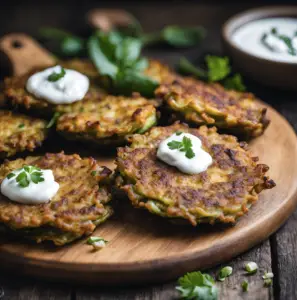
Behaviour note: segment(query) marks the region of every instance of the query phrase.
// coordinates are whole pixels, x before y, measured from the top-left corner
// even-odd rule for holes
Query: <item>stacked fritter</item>
[[[35,70],[22,76],[9,78],[5,80],[5,95],[9,106],[19,110],[24,113],[50,119],[54,114],[58,116],[55,126],[55,130],[67,138],[110,147],[130,143],[130,145],[118,149],[116,177],[116,183],[111,171],[92,158],[82,158],[78,155],[52,154],[5,162],[0,169],[0,183],[14,170],[30,165],[43,169],[51,169],[60,187],[57,193],[50,202],[36,205],[28,205],[12,202],[0,193],[0,223],[7,229],[39,242],[51,239],[56,245],[63,245],[93,232],[97,225],[105,221],[113,212],[108,203],[111,199],[111,186],[114,185],[126,192],[134,207],[143,208],[163,217],[185,219],[192,224],[221,222],[234,223],[236,219],[246,213],[252,204],[256,202],[260,191],[274,187],[274,182],[267,177],[268,165],[257,164],[257,160],[246,148],[246,143],[237,141],[235,136],[219,134],[214,126],[221,130],[230,130],[235,134],[249,138],[261,135],[269,123],[266,117],[266,109],[259,106],[252,94],[225,90],[220,84],[210,84],[191,78],[183,78],[173,72],[169,68],[154,60],[150,60],[149,67],[143,72],[160,83],[159,88],[155,91],[156,99],[147,99],[136,93],[129,97],[109,95],[104,88],[104,80],[89,61],[74,60],[60,63],[66,68],[74,69],[88,76],[91,85],[85,97],[80,101],[70,104],[54,105],[29,93],[25,88],[28,78],[39,70]],[[0,111],[0,156],[7,157],[25,150],[33,151],[48,136],[47,121],[5,111]],[[161,142],[176,132],[180,131],[194,135],[202,141],[203,149],[211,155],[213,162],[206,171],[195,175],[186,174],[158,159],[156,152]],[[178,122],[166,127],[155,127],[161,112],[165,111],[177,119],[187,122],[192,128]],[[165,124],[169,124],[168,120],[163,120]]]

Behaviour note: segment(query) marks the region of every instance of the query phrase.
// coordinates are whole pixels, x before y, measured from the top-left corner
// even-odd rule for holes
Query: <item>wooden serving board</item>
[[[94,252],[90,246],[86,245],[86,239],[80,240],[70,245],[59,248],[43,244],[38,245],[24,241],[10,239],[1,235],[0,244],[0,252],[1,266],[25,274],[52,279],[94,284],[115,284],[142,283],[163,281],[175,278],[189,271],[198,270],[212,266],[226,261],[266,239],[271,234],[278,229],[294,210],[297,204],[297,141],[294,131],[285,119],[271,107],[267,106],[271,124],[262,136],[253,140],[250,144],[251,151],[260,157],[260,161],[270,166],[269,176],[274,179],[277,185],[274,189],[263,192],[260,198],[247,215],[241,218],[235,226],[217,226],[203,225],[196,227],[175,225],[166,220],[141,210],[133,209],[126,198],[118,198],[114,216],[95,231],[94,235],[99,235],[109,241],[108,246],[100,251]],[[99,157],[102,163],[114,168],[113,158]]]

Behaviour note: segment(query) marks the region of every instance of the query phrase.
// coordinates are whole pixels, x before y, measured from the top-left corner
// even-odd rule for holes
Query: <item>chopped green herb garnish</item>
[[[10,179],[16,175],[14,173],[10,173],[7,175],[7,179]]]
[[[178,67],[179,72],[185,74],[192,75],[202,80],[212,82],[220,82],[227,89],[241,91],[245,91],[246,88],[243,82],[240,74],[236,73],[230,76],[231,72],[231,68],[230,63],[228,57],[223,57],[208,55],[205,60],[206,60],[207,70],[197,67],[185,58],[181,58]]]
[[[224,79],[230,74],[231,70],[228,57],[220,57],[211,55],[207,55],[206,58],[206,62],[208,69],[208,77],[209,81],[214,82],[219,81]]]
[[[277,28],[272,28],[270,32],[270,33],[281,41],[285,44],[288,50],[289,51],[287,51],[290,55],[295,56],[297,55],[297,49],[294,48],[292,40],[295,36],[295,34],[291,37],[288,36],[283,34],[279,34]],[[267,42],[268,34],[266,33],[264,33],[261,38],[261,41],[263,45],[271,51],[276,51],[276,49],[271,45],[270,45],[268,41]]]
[[[271,272],[265,272],[263,276],[261,277],[265,280],[266,279],[272,279],[274,276],[275,275]]]
[[[94,237],[96,236],[88,238],[87,243],[88,245],[92,245],[93,246],[95,250],[99,250],[105,247],[108,242],[104,239],[100,237]]]
[[[249,287],[248,281],[244,280],[241,285],[242,286],[242,290],[245,292],[249,291],[248,290],[248,285]]]
[[[182,152],[185,152],[185,156],[190,159],[191,159],[196,156],[192,148],[193,147],[191,139],[185,136],[184,136],[181,142],[173,140],[167,144],[170,150],[178,150]]]
[[[58,119],[61,115],[61,113],[57,112],[55,112],[52,118],[49,122],[46,127],[47,129],[52,127],[57,121]]]
[[[21,123],[23,124],[19,124],[18,128],[20,128],[20,129],[25,127],[25,124]]]
[[[204,274],[199,271],[195,272],[188,273],[179,279],[178,282],[179,285],[175,288],[181,293],[181,298],[186,299],[191,299],[214,300],[218,300],[218,290],[215,284],[213,277],[209,275],[204,273]]]
[[[231,275],[233,271],[233,268],[229,266],[225,266],[227,267],[222,268],[219,273],[218,278],[219,281],[225,281],[225,279]]]
[[[64,77],[66,73],[65,69],[62,66],[60,72],[60,73],[53,72],[53,73],[48,76],[48,81],[53,82],[55,82]]]
[[[180,131],[177,131],[176,134],[178,136],[182,134],[184,132]]]
[[[264,280],[264,285],[265,287],[269,287],[272,283],[272,279],[269,278]]]
[[[92,171],[91,174],[92,176],[96,176],[97,171],[96,173],[96,171]]]
[[[231,77],[228,78],[224,80],[223,84],[226,89],[231,90],[241,91],[242,92],[246,90],[246,86],[244,84],[242,80],[242,78],[240,74],[237,73]]]
[[[116,32],[112,32],[108,33],[98,32],[91,37],[88,42],[88,47],[89,55],[100,75],[107,76],[110,80],[110,85],[107,87],[114,92],[120,94],[130,95],[134,92],[138,92],[144,96],[151,97],[154,95],[154,90],[160,85],[156,81],[144,75],[143,71],[148,65],[148,60],[145,58],[140,56],[142,47],[142,43],[139,39],[130,37],[124,37],[120,34]]]
[[[40,168],[38,168],[34,166],[25,165],[24,167],[19,170],[22,171],[18,174],[15,180],[16,180],[19,186],[23,188],[28,187],[31,181],[36,184],[37,184],[44,181],[43,175]],[[7,175],[7,179],[10,179],[17,175],[13,174],[15,173],[11,173]]]
[[[254,262],[250,262],[245,265],[245,270],[246,270],[248,274],[252,274],[256,273],[258,269],[258,265]]]

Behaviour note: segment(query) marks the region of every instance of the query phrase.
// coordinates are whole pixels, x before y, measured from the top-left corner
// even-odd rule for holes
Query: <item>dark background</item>
[[[222,53],[220,32],[222,24],[232,15],[250,8],[266,5],[272,5],[297,4],[297,1],[111,1],[71,1],[67,0],[61,1],[52,0],[42,1],[20,1],[12,0],[10,1],[0,1],[0,36],[12,32],[25,32],[36,37],[40,26],[51,26],[60,27],[85,36],[91,32],[85,21],[85,15],[90,9],[100,7],[110,7],[127,9],[138,18],[146,31],[151,31],[159,29],[168,24],[191,25],[202,25],[206,27],[208,34],[204,42],[200,45],[193,48],[183,50],[168,48],[153,48],[146,51],[148,55],[159,58],[173,65],[184,55],[194,61],[201,59],[205,53]],[[264,289],[255,277],[250,293],[241,298],[235,293],[239,288],[241,278],[234,274],[227,284],[222,285],[221,299],[260,299],[297,299],[297,291],[296,287],[297,277],[297,211],[282,228],[265,242],[228,263],[238,270],[242,270],[242,261],[250,260],[255,261],[271,269],[275,275],[273,287],[269,289]],[[17,276],[18,274],[7,275],[0,272],[0,296],[1,300],[1,287],[4,291],[5,295],[3,299],[66,299],[70,300],[79,299],[85,300],[100,299],[175,299],[177,295],[174,290],[175,282],[155,286],[116,288],[84,287],[72,286],[71,282],[63,284],[54,284]],[[278,90],[258,85],[251,79],[244,78],[249,90],[253,92],[264,101],[270,104],[286,117],[297,131],[297,93]],[[218,267],[211,271],[215,273],[220,269]]]

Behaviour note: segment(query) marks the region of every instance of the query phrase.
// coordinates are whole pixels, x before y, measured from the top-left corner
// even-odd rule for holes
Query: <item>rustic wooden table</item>
[[[281,229],[274,234],[269,239],[248,252],[227,263],[234,268],[234,274],[222,284],[218,283],[220,290],[220,299],[249,299],[253,300],[278,299],[297,299],[297,212],[295,212]],[[129,10],[137,16],[147,30],[157,29],[166,24],[175,24],[190,25],[197,24],[204,25],[208,30],[208,37],[201,46],[187,50],[157,49],[151,49],[148,54],[166,60],[169,64],[174,64],[182,54],[192,59],[201,57],[205,53],[221,53],[220,29],[225,20],[232,15],[251,7],[260,6],[259,1],[246,3],[232,2],[194,1],[165,2],[130,2],[126,3],[111,1],[101,1],[100,6],[107,6],[122,7]],[[0,299],[79,299],[83,300],[104,299],[178,299],[178,294],[175,290],[176,281],[152,286],[132,287],[99,287],[73,286],[71,282],[59,283],[42,282],[36,278],[25,278],[15,274],[5,274],[1,272],[0,277]],[[99,5],[94,1],[51,1],[39,3],[35,1],[18,1],[14,0],[3,4],[0,13],[0,35],[14,31],[20,31],[35,35],[38,27],[43,25],[60,26],[84,34],[88,31],[84,21],[84,14],[90,9]],[[247,81],[249,89],[284,115],[297,131],[297,94],[274,90],[260,86],[252,82]],[[242,293],[240,285],[244,278],[243,264],[247,261],[254,261],[258,263],[261,271],[272,270],[275,276],[273,284],[270,288],[264,288],[262,278],[258,275],[248,277],[249,285],[249,293]],[[213,275],[218,272],[220,266],[207,271]],[[262,4],[277,4],[271,1],[266,1]]]

